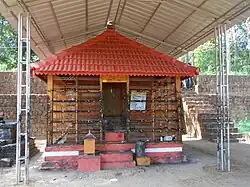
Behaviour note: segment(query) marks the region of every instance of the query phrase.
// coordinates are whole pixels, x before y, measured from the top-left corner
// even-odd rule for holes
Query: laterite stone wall
[[[250,76],[229,76],[229,80],[230,100],[230,113],[232,120],[236,121],[241,120],[250,119]],[[199,84],[198,88],[199,94],[208,95],[208,97],[212,103],[216,105],[216,77],[214,76],[199,76],[198,80]]]
[[[45,129],[47,122],[47,87],[46,83],[35,77],[32,77],[31,84],[31,135],[40,138],[45,138]],[[250,76],[230,76],[230,85],[231,113],[234,120],[250,119]],[[7,119],[15,121],[16,119],[16,80],[17,80],[15,72],[0,72],[0,110],[4,110],[6,118]],[[211,101],[215,103],[216,81],[215,76],[199,76],[199,93],[207,95],[210,97]]]
[[[39,79],[34,77],[32,77],[31,82],[31,136],[38,138],[45,138],[45,128],[47,124],[47,88],[46,83],[45,83]],[[17,79],[17,74],[13,72],[0,72],[0,110],[3,110],[5,115],[5,119],[8,120],[15,121],[16,119],[16,110],[17,98],[16,91],[17,83],[16,85]],[[25,104],[23,101],[23,106],[24,108]],[[24,96],[23,99],[24,101]]]

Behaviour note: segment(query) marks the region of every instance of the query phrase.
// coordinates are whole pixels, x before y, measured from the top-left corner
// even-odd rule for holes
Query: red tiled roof
[[[36,75],[48,75],[46,74],[55,75],[118,75],[141,76],[176,76],[187,77],[194,76],[199,74],[199,68],[189,66],[186,64],[164,54],[147,47],[118,33],[115,29],[107,29],[103,33],[88,41],[79,45],[72,47],[63,51],[58,54],[48,58],[44,61],[33,64],[33,70]]]

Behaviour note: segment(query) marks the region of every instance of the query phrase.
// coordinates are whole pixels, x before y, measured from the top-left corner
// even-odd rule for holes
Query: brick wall
[[[45,129],[47,122],[47,97],[46,90],[47,88],[46,83],[37,78],[32,77],[31,82],[31,136],[34,136],[38,138],[44,138],[45,136]],[[17,77],[16,73],[12,72],[0,72],[0,110],[3,110],[5,114],[5,119],[13,121],[17,120],[16,119],[16,105],[17,101],[16,88]]]
[[[250,76],[229,76],[229,81],[230,87],[229,85],[231,95],[244,95],[242,96],[250,95]],[[214,76],[199,76],[198,81],[199,85],[198,87],[199,93],[204,94],[215,94],[216,92],[216,77]]]
[[[47,113],[47,106],[46,102],[47,98],[47,88],[46,83],[37,78],[32,78],[31,81],[31,131],[31,135],[40,138],[45,138],[46,117]],[[250,119],[250,76],[230,76],[230,85],[231,97],[230,95],[231,103],[231,114],[234,120],[246,119]],[[6,118],[10,120],[16,120],[16,73],[12,72],[0,72],[0,110],[3,109],[5,112]],[[211,102],[215,103],[215,96],[210,94],[215,94],[216,87],[216,81],[215,76],[199,76],[199,85],[198,89],[201,94],[206,94],[210,95]]]
[[[229,76],[229,81],[230,87],[229,85],[230,93],[230,114],[233,120],[235,121],[247,119],[250,119],[250,76]],[[215,98],[216,90],[216,77],[214,76],[199,76],[199,83],[198,90],[200,94],[209,95],[211,95],[207,97],[210,97],[212,103],[216,105],[216,96]]]
[[[16,94],[17,82],[17,74],[14,72],[0,72],[0,83],[1,87],[0,90],[0,94]],[[31,80],[31,94],[46,94],[47,92],[47,87],[46,83],[35,77],[32,77]],[[25,78],[23,75],[23,79]]]

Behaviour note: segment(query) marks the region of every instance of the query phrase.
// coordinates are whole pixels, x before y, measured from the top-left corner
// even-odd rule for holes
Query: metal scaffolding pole
[[[217,85],[216,89],[217,99],[217,119],[218,123],[217,130],[217,170],[224,171],[231,171],[230,152],[230,126],[229,103],[229,83],[228,76],[229,72],[230,56],[230,51],[229,40],[227,34],[227,24],[220,25],[215,28],[215,46],[216,52],[215,56],[216,66],[216,81]]]
[[[29,147],[30,125],[30,18],[29,14],[19,14],[18,19],[18,58],[17,81],[17,128],[16,151],[16,180],[17,184],[23,182],[28,185],[29,179]],[[26,20],[26,35],[27,36],[23,37],[23,20]],[[25,98],[24,100],[25,104],[25,108],[22,108],[22,94],[25,94]],[[23,77],[25,74],[25,80],[23,83]],[[25,49],[25,56],[23,53],[23,49]],[[24,153],[21,151],[24,146]],[[21,90],[24,88],[26,90]],[[25,69],[25,71],[22,70]]]
[[[231,153],[230,148],[231,150],[230,143],[230,113],[229,111],[230,107],[229,101],[230,103],[229,92],[229,82],[230,64],[231,59],[230,56],[230,47],[229,38],[227,32],[227,26],[225,23],[224,27],[225,31],[225,35],[226,51],[226,62],[225,79],[226,79],[225,81],[226,89],[225,87],[226,103],[226,113],[227,119],[226,117],[227,133],[227,169],[229,173],[231,170]]]
[[[216,91],[217,99],[216,97],[217,101],[215,102],[219,103],[219,96],[218,98],[219,90],[219,86],[218,88],[219,82],[219,67],[220,67],[218,63],[219,63],[218,60],[218,45],[219,41],[218,37],[219,33],[218,34],[218,29],[216,26],[214,31],[215,43],[215,56],[216,72]],[[220,132],[219,123],[217,126],[217,141],[216,139],[217,145],[217,170],[219,170],[220,166],[220,141],[219,130]],[[217,114],[221,113],[220,112],[220,108],[218,104],[217,106]],[[219,122],[219,118],[218,120],[219,114],[217,117],[217,121]]]

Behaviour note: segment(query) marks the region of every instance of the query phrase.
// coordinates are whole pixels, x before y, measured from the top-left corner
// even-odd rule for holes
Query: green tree
[[[0,71],[4,71],[14,69],[17,67],[18,48],[17,47],[18,42],[17,41],[17,34],[11,26],[4,18],[4,17],[0,15]],[[34,52],[32,50],[31,53],[31,62],[37,61],[39,59],[38,58]],[[23,50],[23,55],[25,55],[25,47]]]
[[[231,60],[230,67],[230,74],[237,75],[250,75],[250,50],[249,52],[250,46],[250,18],[238,24],[229,29],[229,33],[230,51]],[[215,69],[215,40],[211,40],[201,45],[194,50],[190,52],[188,56],[192,56],[192,59],[190,63],[195,65],[199,67],[201,71],[201,74],[215,74],[216,70]],[[184,54],[180,59],[185,62],[188,61]]]

